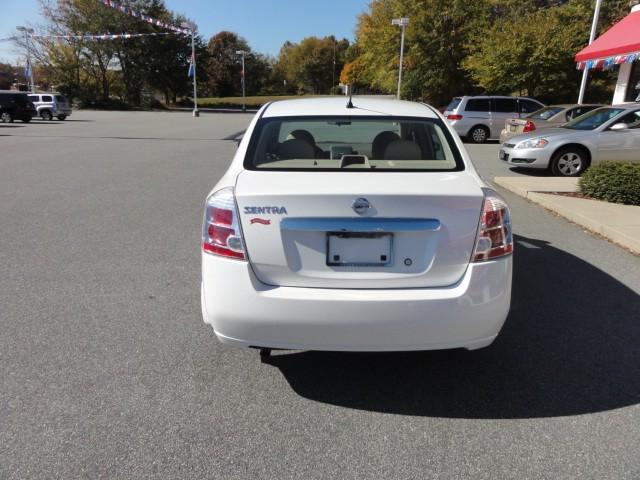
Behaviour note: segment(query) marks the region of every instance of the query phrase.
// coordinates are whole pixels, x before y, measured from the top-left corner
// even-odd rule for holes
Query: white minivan
[[[504,200],[478,176],[461,141],[441,114],[428,105],[385,99],[337,97],[278,101],[263,106],[251,122],[229,168],[206,199],[202,235],[202,314],[222,343],[259,348],[264,356],[274,349],[369,351],[390,351],[456,348],[476,349],[489,345],[497,336],[509,312],[511,292],[513,241],[509,210]]]

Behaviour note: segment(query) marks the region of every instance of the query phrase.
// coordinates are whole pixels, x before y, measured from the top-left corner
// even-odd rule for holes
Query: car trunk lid
[[[262,282],[272,285],[329,288],[416,288],[449,286],[460,280],[467,268],[474,246],[484,195],[476,179],[467,172],[286,172],[245,170],[238,177],[235,191],[248,258],[256,275]],[[370,205],[359,214],[355,211],[366,202]]]

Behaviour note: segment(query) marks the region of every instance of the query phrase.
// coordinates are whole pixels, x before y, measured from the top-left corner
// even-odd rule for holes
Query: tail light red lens
[[[524,126],[523,129],[523,133],[526,133],[531,132],[536,130],[536,127],[534,123],[530,121],[527,121]]]
[[[232,188],[225,188],[216,192],[207,199],[205,209],[202,238],[202,248],[204,252],[229,258],[242,259],[246,258],[243,240],[240,228],[233,190]]]
[[[508,255],[512,253],[514,247],[512,229],[510,217],[510,212],[507,204],[495,191],[488,189],[484,189],[485,197],[472,261],[476,262],[489,260]]]
[[[449,114],[447,117],[448,120],[461,120],[463,119],[463,115],[457,114]]]

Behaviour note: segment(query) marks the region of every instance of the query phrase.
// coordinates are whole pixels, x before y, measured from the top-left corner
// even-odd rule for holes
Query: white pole
[[[245,76],[246,72],[245,71],[245,53],[243,50],[242,55],[242,89],[243,103],[242,108],[243,112],[246,111],[245,90],[245,85],[246,81]]]
[[[397,97],[398,101],[400,99],[401,89],[402,78],[403,66],[403,55],[404,45],[405,29],[405,25],[403,22],[401,25],[401,40],[400,55],[399,74],[398,78]]]
[[[193,117],[199,117],[199,112],[197,104],[197,91],[196,68],[195,45],[195,32],[193,28],[191,30],[191,43],[192,51],[193,73],[193,94],[194,102]]]
[[[596,2],[592,24],[590,34],[589,45],[593,43],[595,37],[601,4],[602,0],[596,0]],[[578,104],[582,104],[583,103],[586,86],[588,75],[588,68],[586,64],[584,69],[579,93]]]
[[[30,36],[27,30],[25,30],[25,39],[27,46],[27,62],[30,75],[31,88],[30,89],[31,92],[35,93],[35,84],[33,72],[33,67],[31,63],[30,50],[30,43],[29,38]]]

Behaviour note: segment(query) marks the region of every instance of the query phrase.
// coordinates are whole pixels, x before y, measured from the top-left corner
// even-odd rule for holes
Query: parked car
[[[500,143],[504,143],[507,139],[521,134],[553,127],[557,127],[579,116],[603,105],[589,104],[564,104],[545,107],[521,118],[510,118],[505,122],[505,126],[500,135]]]
[[[540,109],[545,106],[536,100],[524,97],[492,96],[465,96],[454,98],[447,107],[444,114],[460,137],[475,143],[483,143],[490,139],[498,139],[506,119],[516,116],[525,115]]]
[[[34,104],[28,100],[27,93],[15,91],[0,90],[0,121],[3,123],[11,123],[15,120],[21,120],[26,123],[30,122],[35,112]]]
[[[499,154],[501,160],[516,166],[544,169],[550,169],[553,174],[559,176],[579,176],[588,166],[604,160],[621,160],[640,161],[640,103],[602,107],[591,111],[573,120],[558,128],[551,128],[538,132],[513,137],[503,144]]]
[[[259,349],[267,356],[272,348],[363,351],[421,350],[455,348],[477,349],[488,345],[497,337],[510,308],[513,240],[509,210],[506,202],[479,177],[460,139],[442,115],[428,105],[387,99],[354,98],[352,104],[341,98],[283,100],[263,106],[252,120],[225,175],[206,198],[202,236],[202,310],[204,321],[212,326],[220,342]]]
[[[41,93],[37,94],[33,93],[29,95],[29,99],[32,101],[36,108],[37,114],[39,116],[44,120],[50,121],[55,117],[62,121],[72,114],[72,110],[68,99],[64,96],[58,93]]]

